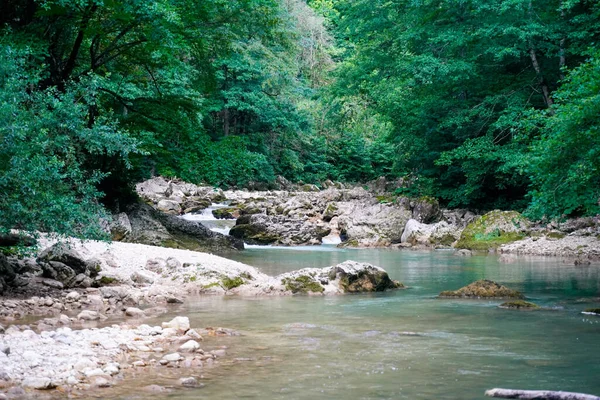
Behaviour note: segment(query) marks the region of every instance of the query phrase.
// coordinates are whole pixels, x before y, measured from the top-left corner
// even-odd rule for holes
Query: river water
[[[243,336],[226,338],[221,342],[228,346],[228,358],[217,368],[203,370],[204,389],[176,391],[171,398],[311,399],[484,399],[484,390],[496,387],[576,391],[600,394],[600,318],[579,314],[583,309],[600,306],[600,265],[573,266],[554,259],[511,258],[507,260],[492,256],[459,257],[448,251],[424,252],[376,249],[358,250],[322,246],[301,248],[253,248],[226,256],[257,267],[270,275],[305,267],[325,267],[349,259],[368,262],[385,268],[392,278],[409,285],[409,289],[383,293],[334,296],[299,296],[268,298],[198,297],[177,311],[189,316],[193,326],[223,326],[238,329]],[[500,301],[435,299],[441,290],[455,289],[481,278],[491,279],[523,292],[532,301],[548,309],[537,311],[522,311],[498,309]]]

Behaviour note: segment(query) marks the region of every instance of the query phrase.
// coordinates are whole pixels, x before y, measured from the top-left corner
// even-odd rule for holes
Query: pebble
[[[101,388],[107,388],[111,386],[111,384],[106,378],[100,377],[96,377],[94,381],[94,386]]]
[[[186,352],[194,352],[200,348],[200,345],[194,340],[189,340],[179,347],[179,351]]]
[[[127,316],[134,317],[140,317],[144,316],[144,311],[138,308],[132,307],[128,307],[125,312],[126,317]]]
[[[168,362],[180,361],[184,359],[179,353],[169,353],[171,354],[167,354],[162,357],[162,360],[164,360]]]
[[[200,385],[197,380],[193,377],[184,377],[179,380],[179,381],[182,386],[187,387],[200,387]]]
[[[186,332],[186,336],[188,336],[194,339],[199,340],[203,340],[202,336],[195,330],[194,329],[190,329]]]
[[[81,297],[80,293],[76,291],[71,291],[66,295],[66,299],[70,301],[78,301]]]

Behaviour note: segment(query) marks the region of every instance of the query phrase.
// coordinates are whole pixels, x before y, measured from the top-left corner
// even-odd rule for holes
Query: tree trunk
[[[600,400],[600,397],[592,395],[572,392],[552,391],[524,390],[519,390],[495,388],[485,392],[485,396],[500,398],[535,400]]]
[[[552,106],[553,102],[552,98],[550,97],[549,90],[541,71],[537,58],[536,53],[532,46],[530,49],[530,55],[534,69],[538,78],[539,85],[540,85],[545,102],[548,107]]]

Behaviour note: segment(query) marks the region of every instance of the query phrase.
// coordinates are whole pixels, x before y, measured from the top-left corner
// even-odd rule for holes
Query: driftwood
[[[519,390],[495,388],[485,392],[485,395],[490,397],[514,399],[537,400],[600,400],[600,397],[592,395],[572,392],[554,391],[530,390]]]

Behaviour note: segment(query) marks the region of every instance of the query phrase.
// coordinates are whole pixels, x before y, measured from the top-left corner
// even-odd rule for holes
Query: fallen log
[[[510,389],[494,388],[485,392],[485,395],[490,397],[514,399],[537,400],[600,400],[600,397],[593,395],[572,392],[554,391],[532,390],[516,390]]]

